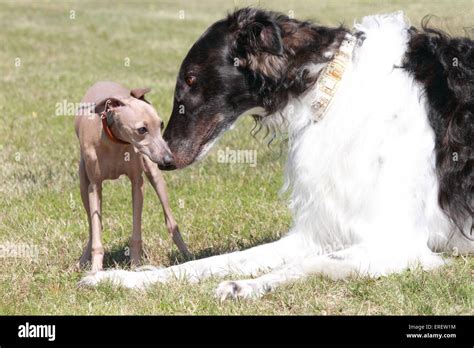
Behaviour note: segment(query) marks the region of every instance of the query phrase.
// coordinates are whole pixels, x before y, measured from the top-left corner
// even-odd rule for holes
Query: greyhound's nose
[[[167,167],[171,167],[174,166],[174,159],[172,155],[168,154],[166,154],[163,159],[163,166]]]

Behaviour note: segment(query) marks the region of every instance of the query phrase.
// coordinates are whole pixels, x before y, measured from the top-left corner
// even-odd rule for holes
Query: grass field
[[[296,18],[313,19],[326,25],[352,24],[353,20],[367,14],[404,9],[416,26],[425,14],[439,15],[433,22],[455,34],[474,25],[474,0],[440,1],[435,0],[357,1],[318,0],[314,1],[181,1],[147,2],[46,2],[0,1],[0,248],[0,314],[473,314],[473,258],[457,257],[452,264],[434,272],[411,271],[375,280],[355,278],[336,282],[317,276],[281,288],[257,301],[218,302],[211,296],[218,279],[211,279],[196,286],[179,283],[155,286],[149,292],[138,292],[104,286],[94,289],[77,289],[76,284],[83,274],[73,269],[87,238],[87,219],[80,200],[77,170],[79,154],[72,116],[56,116],[57,103],[78,103],[88,87],[98,80],[113,80],[131,87],[151,86],[153,90],[149,98],[166,122],[169,116],[175,79],[180,63],[190,46],[209,25],[237,6],[258,5],[287,13],[291,10]],[[235,129],[227,134],[203,162],[184,170],[165,174],[174,212],[185,238],[196,258],[240,249],[276,239],[288,230],[291,220],[283,197],[278,197],[285,157],[278,144],[268,148],[261,136],[253,137],[249,134],[254,122],[244,117]],[[128,178],[104,184],[103,235],[107,267],[126,267],[125,249],[131,233],[131,198]],[[181,261],[167,234],[158,200],[148,184],[146,191],[143,225],[146,263],[168,265]],[[257,150],[257,166],[224,164],[217,161],[217,150],[227,148]],[[11,245],[38,253],[37,257],[5,257],[5,249]]]

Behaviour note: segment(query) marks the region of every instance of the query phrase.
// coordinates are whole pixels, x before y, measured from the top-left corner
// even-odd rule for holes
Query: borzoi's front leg
[[[236,299],[237,298],[249,298],[260,297],[274,290],[279,286],[304,278],[310,275],[319,273],[328,275],[334,278],[343,278],[349,275],[357,269],[346,263],[339,261],[332,260],[326,255],[315,255],[281,267],[271,272],[256,278],[221,282],[217,288],[215,293],[216,297],[222,301],[228,298]],[[327,267],[331,269],[324,269]]]
[[[400,271],[413,266],[419,266],[427,270],[435,268],[445,263],[440,256],[432,253],[426,248],[414,253],[407,255],[394,254],[387,250],[379,250],[375,252],[363,246],[356,246],[333,253],[324,255],[313,255],[283,266],[269,273],[253,279],[246,279],[234,281],[224,281],[217,287],[215,295],[221,300],[228,298],[244,298],[259,297],[274,290],[281,285],[316,274],[321,274],[333,279],[342,279],[354,274],[372,277],[376,277]]]
[[[270,243],[254,247],[247,250],[197,260],[166,268],[135,272],[131,271],[115,270],[99,272],[87,276],[81,280],[80,285],[90,286],[94,286],[103,281],[110,281],[115,284],[124,286],[130,288],[142,288],[154,283],[162,283],[174,279],[180,279],[192,282],[196,282],[203,279],[214,276],[222,277],[231,274],[247,276],[254,276],[261,272],[269,271],[286,263],[290,263],[301,257],[304,257],[307,249],[298,234],[291,234],[277,241]]]

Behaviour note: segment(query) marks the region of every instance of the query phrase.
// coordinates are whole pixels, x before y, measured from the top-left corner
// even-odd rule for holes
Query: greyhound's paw
[[[227,281],[221,282],[218,286],[215,291],[215,297],[221,301],[223,301],[229,298],[232,299],[237,299],[239,298],[248,299],[261,297],[265,292],[261,291],[257,283],[253,280],[240,280],[236,281]]]

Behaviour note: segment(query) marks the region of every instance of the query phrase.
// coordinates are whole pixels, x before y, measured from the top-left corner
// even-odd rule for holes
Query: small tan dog
[[[92,271],[102,270],[104,251],[101,239],[102,225],[101,221],[102,181],[109,179],[115,179],[124,174],[128,176],[132,185],[133,215],[133,230],[130,245],[130,257],[132,265],[139,265],[142,253],[141,220],[143,201],[143,170],[158,195],[163,208],[167,228],[173,240],[179,249],[187,258],[191,255],[183,241],[169,205],[165,182],[156,163],[168,165],[173,163],[173,156],[161,135],[163,123],[154,109],[143,97],[150,89],[139,89],[129,90],[114,82],[98,82],[88,90],[80,105],[92,105],[94,112],[78,112],[75,119],[75,129],[80,143],[81,157],[79,169],[81,197],[88,216],[89,228],[89,240],[79,261],[79,266],[83,267],[91,260]]]

